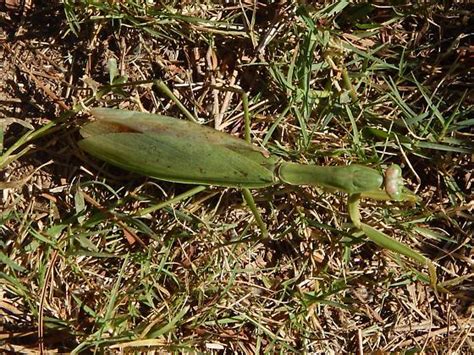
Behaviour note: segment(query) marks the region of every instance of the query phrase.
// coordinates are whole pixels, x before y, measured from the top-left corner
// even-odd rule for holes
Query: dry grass
[[[169,7],[142,1],[65,1],[60,5],[45,1],[21,17],[0,12],[0,109],[0,122],[4,132],[0,216],[1,253],[0,276],[0,348],[7,352],[50,350],[96,352],[143,350],[225,352],[326,352],[425,351],[429,353],[473,353],[472,332],[472,234],[472,153],[472,67],[473,61],[471,5],[407,5],[393,6],[349,5],[344,1],[304,7],[295,2],[240,2],[224,5],[185,2]],[[316,189],[282,186],[252,192],[270,232],[270,240],[260,241],[259,231],[238,190],[212,188],[140,217],[141,211],[194,188],[133,175],[91,158],[77,148],[78,128],[86,118],[87,107],[108,106],[183,116],[179,109],[150,83],[156,78],[166,81],[184,105],[205,123],[242,137],[244,131],[241,101],[237,94],[215,90],[214,85],[239,85],[249,94],[252,117],[252,140],[288,160],[325,164],[363,163],[376,166],[393,162],[403,164],[406,183],[423,199],[416,205],[364,202],[363,219],[432,259],[449,293],[434,294],[418,266],[362,240],[348,228],[345,196]],[[8,156],[7,150],[27,134],[33,135]],[[118,73],[111,78],[111,60],[118,62]]]

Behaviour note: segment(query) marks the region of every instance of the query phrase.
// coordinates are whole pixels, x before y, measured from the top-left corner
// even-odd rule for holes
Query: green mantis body
[[[377,170],[364,166],[358,165],[327,167],[286,162],[265,150],[246,141],[195,123],[158,115],[112,109],[95,108],[90,111],[97,119],[81,128],[82,140],[78,143],[81,148],[96,157],[124,169],[163,180],[172,182],[242,188],[246,199],[264,235],[268,234],[250,194],[248,188],[262,188],[281,183],[296,185],[318,185],[349,193],[348,211],[354,226],[365,234],[378,245],[408,257],[423,265],[428,265],[432,285],[436,285],[436,274],[433,264],[422,255],[392,238],[361,222],[358,206],[362,196],[383,200],[403,200],[410,199],[410,194],[402,193],[403,182],[400,168],[394,164],[385,171],[385,178]]]
[[[307,165],[286,162],[263,149],[238,138],[189,121],[178,120],[170,117],[127,111],[108,109],[93,109],[92,114],[98,119],[81,129],[81,135],[85,138],[78,143],[82,149],[99,158],[122,168],[159,179],[174,182],[244,188],[261,188],[280,183],[296,185],[319,185],[353,194],[373,191],[379,189],[383,183],[383,177],[377,170],[363,166],[357,165],[330,167]],[[398,188],[393,194],[399,193]]]

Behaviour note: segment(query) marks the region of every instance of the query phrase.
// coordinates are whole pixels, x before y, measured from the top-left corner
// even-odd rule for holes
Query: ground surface
[[[322,3],[245,1],[223,5],[197,4],[190,2],[166,6],[153,1],[63,2],[37,2],[34,11],[0,12],[0,124],[4,133],[1,169],[0,238],[0,346],[3,351],[112,351],[137,349],[260,352],[356,352],[424,350],[430,353],[472,353],[473,179],[473,22],[471,5],[451,4],[379,6],[351,5],[344,1]],[[407,186],[421,197],[417,204],[364,201],[362,219],[431,259],[436,263],[439,281],[448,292],[435,293],[427,281],[425,267],[373,244],[350,228],[344,194],[327,192],[317,188],[277,186],[252,192],[271,236],[264,241],[238,189],[209,188],[179,202],[138,216],[142,212],[189,190],[194,186],[161,182],[117,169],[85,154],[77,147],[78,129],[88,118],[88,107],[103,106],[160,113],[183,118],[180,109],[150,82],[162,79],[188,109],[204,123],[243,138],[244,128],[240,96],[218,90],[214,86],[239,86],[249,94],[252,117],[252,141],[287,160],[325,165],[365,164],[375,167],[402,164]]]

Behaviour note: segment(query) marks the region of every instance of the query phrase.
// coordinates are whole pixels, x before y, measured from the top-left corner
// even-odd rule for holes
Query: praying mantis
[[[331,166],[305,165],[286,161],[251,143],[249,136],[244,140],[193,122],[160,115],[106,108],[94,108],[90,111],[96,120],[81,127],[80,133],[83,139],[78,142],[80,148],[92,155],[111,164],[136,173],[171,182],[204,185],[210,185],[243,189],[244,197],[264,235],[268,233],[256,207],[249,189],[267,188],[277,184],[304,185],[320,186],[347,193],[349,215],[354,227],[375,243],[396,253],[401,254],[428,268],[430,283],[436,288],[436,271],[432,262],[416,251],[372,227],[361,222],[359,208],[361,198],[368,198],[400,201],[413,199],[414,194],[404,191],[401,167],[397,165],[390,166],[383,175],[377,170],[363,165]],[[247,129],[249,129],[248,115],[245,115]]]

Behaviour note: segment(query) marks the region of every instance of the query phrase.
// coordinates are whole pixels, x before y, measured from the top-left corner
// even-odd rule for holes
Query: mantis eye
[[[402,171],[399,165],[394,164],[386,169],[384,179],[384,185],[386,193],[394,200],[399,200],[401,199],[403,184]]]

